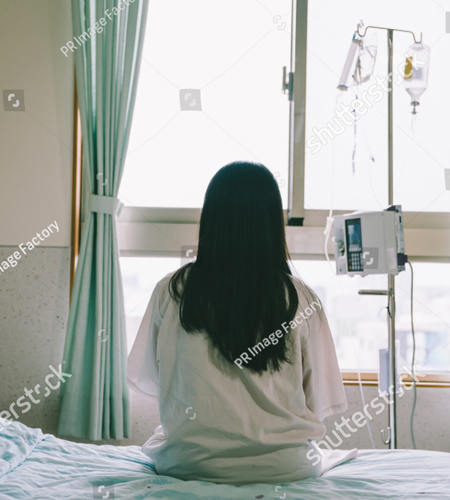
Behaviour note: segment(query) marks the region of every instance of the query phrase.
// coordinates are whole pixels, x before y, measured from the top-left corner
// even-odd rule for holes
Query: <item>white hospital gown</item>
[[[145,395],[159,397],[160,424],[154,434],[142,447],[142,451],[154,461],[157,473],[185,480],[200,480],[238,485],[257,483],[275,484],[320,476],[322,465],[307,459],[306,454],[311,448],[310,440],[320,440],[325,434],[324,417],[347,410],[347,404],[332,338],[325,316],[315,312],[309,317],[310,334],[305,321],[290,332],[298,354],[293,364],[283,363],[280,372],[257,374],[226,361],[214,350],[205,334],[187,334],[179,322],[179,305],[170,297],[168,287],[171,273],[158,283],[152,295],[128,360],[128,383],[131,388]],[[299,298],[304,311],[309,304],[300,291]],[[299,291],[299,281],[293,278]]]

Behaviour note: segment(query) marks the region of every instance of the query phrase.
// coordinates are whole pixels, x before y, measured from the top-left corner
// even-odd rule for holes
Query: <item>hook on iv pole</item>
[[[360,33],[360,24],[358,24],[356,32],[361,38],[365,36],[369,28],[375,29],[379,29],[397,31],[402,32],[409,33],[413,36],[415,43],[421,43],[422,41],[422,31],[420,34],[420,41],[418,42],[415,35],[413,31],[408,30],[394,29],[384,27],[374,26],[367,26],[365,29],[363,34]]]

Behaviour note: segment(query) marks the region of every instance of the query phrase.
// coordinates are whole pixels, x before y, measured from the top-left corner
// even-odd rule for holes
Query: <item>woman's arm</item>
[[[332,336],[324,311],[317,311],[312,314],[309,327],[306,331],[306,338],[302,339],[303,385],[307,406],[322,422],[327,416],[343,412],[347,409],[346,397]]]
[[[157,284],[153,292],[139,329],[134,343],[128,359],[128,365],[127,378],[129,387],[138,392],[148,396],[159,397],[159,367],[158,344],[158,336],[162,318],[159,307],[159,288]]]

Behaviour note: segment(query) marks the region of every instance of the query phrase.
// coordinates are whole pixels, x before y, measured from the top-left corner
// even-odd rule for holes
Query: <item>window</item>
[[[401,203],[404,211],[427,212],[450,212],[450,191],[446,190],[444,170],[450,166],[450,150],[447,145],[449,130],[445,117],[450,113],[450,96],[446,84],[450,78],[450,68],[440,63],[450,51],[450,36],[445,34],[446,7],[443,1],[425,0],[398,0],[394,4],[389,0],[372,1],[347,0],[343,9],[342,4],[333,0],[308,1],[307,79],[306,110],[305,207],[312,209],[329,209],[331,198],[333,208],[345,210],[384,209],[387,204],[387,98],[386,86],[387,64],[387,35],[385,30],[369,30],[365,38],[376,37],[378,46],[373,76],[369,81],[346,91],[336,90],[356,25],[362,19],[365,24],[411,30],[419,37],[423,32],[423,43],[431,47],[431,56],[428,88],[421,96],[413,134],[410,98],[403,85],[404,65],[406,48],[414,42],[410,33],[394,33],[393,58],[394,144],[394,203]],[[355,173],[352,167],[355,134],[351,118],[337,118],[336,112],[346,105],[353,110],[356,96],[365,94],[367,103],[356,123],[356,140]],[[373,97],[366,93],[372,88]],[[329,130],[335,131],[331,140]],[[376,161],[370,160],[370,152]]]
[[[237,159],[262,162],[277,176],[285,207],[287,202],[289,103],[287,96],[281,93],[282,68],[290,63],[291,0],[268,0],[249,2],[234,0],[223,2],[200,0],[192,2],[155,0],[150,3],[140,76],[126,165],[119,196],[126,205],[141,207],[169,207],[198,208],[202,206],[205,190],[211,178],[220,167]]]
[[[324,228],[330,204],[336,213],[387,208],[387,92],[357,123],[355,173],[352,168],[354,129],[351,125],[315,152],[308,141],[334,117],[336,105],[353,102],[355,89],[338,94],[336,89],[356,24],[362,19],[368,25],[390,26],[414,31],[431,49],[430,78],[418,110],[413,140],[411,132],[411,105],[402,84],[394,85],[394,201],[404,206],[405,246],[415,271],[414,308],[418,359],[429,374],[450,372],[450,318],[445,306],[450,294],[450,191],[445,189],[444,170],[450,163],[447,141],[450,98],[446,85],[449,70],[443,63],[450,48],[450,35],[445,35],[445,11],[443,0],[399,0],[394,5],[387,1],[349,0],[344,8],[333,0],[296,0],[294,10],[290,2],[270,1],[214,3],[199,0],[188,5],[178,0],[169,6],[160,0],[150,4],[146,38],[129,149],[119,197],[126,205],[118,222],[130,348],[155,283],[165,275],[179,267],[182,249],[196,244],[200,209],[207,184],[219,167],[238,158],[266,163],[278,179],[285,209],[294,205],[304,214],[303,227],[287,226],[288,245],[297,271],[317,292],[326,305],[342,370],[377,372],[379,348],[387,345],[386,298],[357,295],[360,288],[386,288],[387,276],[336,277],[324,257]],[[409,269],[396,277],[397,331],[402,366],[411,362],[410,301]],[[290,64],[291,34],[297,36],[293,104],[281,92],[281,68]],[[379,30],[377,59],[372,81],[359,87],[359,96],[375,79],[387,76],[386,32]],[[394,72],[398,72],[412,38],[408,33],[394,34]]]
[[[374,275],[359,277],[336,276],[326,261],[294,261],[295,270],[302,279],[315,290],[322,301],[328,317],[336,348],[341,369],[345,371],[354,371],[357,366],[364,372],[377,372],[379,364],[378,352],[380,348],[388,348],[387,309],[387,298],[380,296],[366,296],[358,295],[359,289],[386,289],[387,280],[385,275]],[[450,265],[431,263],[415,263],[414,315],[416,343],[416,364],[428,373],[450,372],[450,311],[448,307],[448,298],[450,294]],[[412,339],[410,319],[410,272],[408,270],[398,275],[396,282],[396,337],[399,344],[398,350],[400,365],[410,367],[412,358]]]

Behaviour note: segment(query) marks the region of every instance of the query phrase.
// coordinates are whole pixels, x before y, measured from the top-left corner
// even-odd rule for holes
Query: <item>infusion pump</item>
[[[402,210],[400,205],[394,205],[383,211],[377,212],[356,212],[349,214],[335,216],[333,222],[336,268],[338,274],[343,274],[365,276],[371,274],[390,274],[395,275],[404,270],[407,257],[405,253],[404,242]]]

